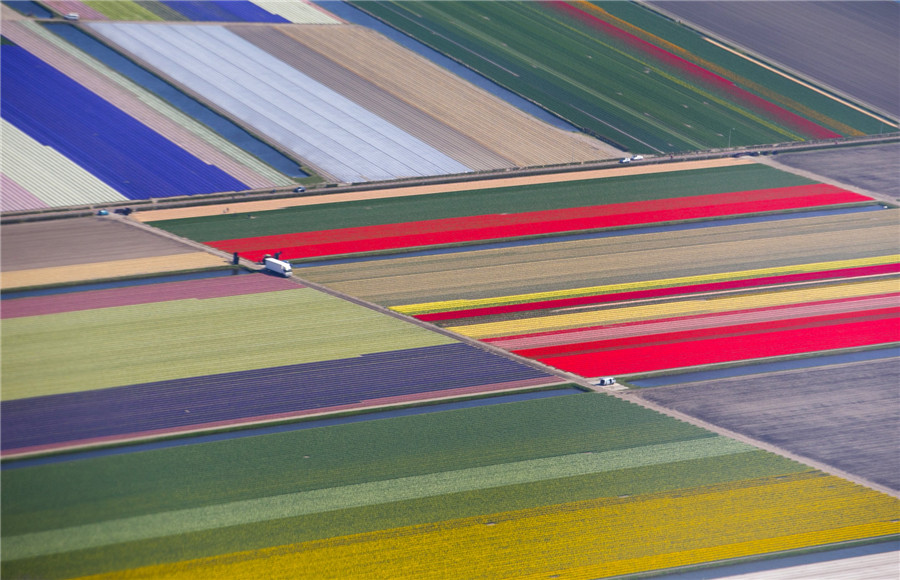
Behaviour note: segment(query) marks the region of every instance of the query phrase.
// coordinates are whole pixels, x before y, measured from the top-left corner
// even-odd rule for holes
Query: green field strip
[[[712,98],[710,92],[676,74],[661,74],[664,70],[637,50],[599,33],[592,27],[548,8],[528,3],[436,3],[411,9],[402,3],[363,3],[360,7],[373,13],[441,52],[447,54],[511,90],[555,112],[573,123],[618,142],[626,148],[640,151],[667,152],[727,146],[727,128],[736,128],[731,140],[734,145],[776,142],[799,138],[726,98]],[[584,89],[602,86],[602,91]],[[652,15],[663,24],[667,21]]]
[[[84,0],[84,4],[103,14],[112,20],[135,21],[162,21],[163,18],[138,3],[130,1],[117,1],[111,2],[108,0]]]
[[[3,559],[12,560],[97,547],[170,535],[175,535],[341,509],[409,500],[458,492],[534,482],[552,478],[569,477],[707,457],[743,453],[755,448],[725,437],[711,437],[703,439],[600,453],[586,453],[496,465],[288,494],[177,511],[173,511],[22,535],[4,537]]]
[[[355,484],[588,452],[600,453],[711,437],[713,433],[605,394],[586,393],[577,395],[369,421],[96,458],[1,471],[4,500],[1,519],[3,537],[97,523],[110,520]]]
[[[63,578],[203,557],[265,547],[481,515],[605,497],[635,496],[766,477],[782,478],[791,474],[809,472],[809,467],[760,450],[667,462],[651,465],[447,494],[391,503],[336,510],[237,526],[132,542],[124,542],[97,548],[4,562],[3,573],[18,576],[28,575],[45,578]]]
[[[4,321],[2,343],[3,400],[105,388],[110,387],[352,357],[372,353],[453,343],[453,339],[309,288],[201,300],[189,299],[110,308],[9,319]],[[53,364],[47,364],[48,356],[52,356]]]
[[[811,180],[759,164],[748,164],[729,167],[629,176],[453,192],[426,195],[301,206],[263,212],[241,213],[236,213],[149,222],[155,227],[199,241],[210,241],[416,221],[502,213],[538,211],[661,199],[811,184]]]
[[[654,12],[651,8],[639,4],[616,2],[606,2],[602,4],[604,10],[688,51],[697,57],[713,63],[748,81],[740,84],[743,88],[766,98],[771,98],[766,93],[758,91],[758,86],[792,100],[840,123],[848,125],[867,134],[877,134],[880,127],[887,129],[888,125],[883,124],[870,116],[821,93],[806,87],[792,79],[778,74],[708,42],[705,37]],[[796,108],[785,104],[786,108],[804,114]]]

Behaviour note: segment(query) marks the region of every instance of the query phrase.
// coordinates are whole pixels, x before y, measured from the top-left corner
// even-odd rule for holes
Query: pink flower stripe
[[[241,275],[122,287],[88,291],[11,299],[4,300],[0,312],[0,319],[12,318],[123,306],[188,299],[205,299],[302,288],[298,283],[289,280],[261,274]]]
[[[574,18],[626,43],[632,48],[654,59],[683,73],[689,78],[725,93],[737,102],[755,111],[766,114],[784,126],[808,136],[819,139],[827,139],[838,138],[843,136],[737,86],[731,81],[621,29],[599,18],[565,2],[550,2],[552,6]]]
[[[848,278],[900,272],[900,263],[859,267],[773,276],[652,289],[606,294],[584,296],[470,309],[440,312],[417,315],[418,319],[429,322],[537,310],[596,304],[706,292],[836,278]]]
[[[239,253],[246,258],[259,261],[264,255],[281,251],[285,260],[424,246],[597,229],[601,228],[735,215],[870,201],[867,197],[826,184],[810,184],[798,186],[614,204],[519,213],[472,216],[255,237],[205,242],[220,250]]]
[[[701,365],[814,352],[896,342],[900,340],[900,327],[895,313],[890,316],[851,321],[819,327],[811,333],[809,327],[782,329],[759,333],[709,337],[682,342],[667,342],[537,359],[557,368],[584,376],[621,375]]]
[[[797,318],[819,314],[868,310],[897,305],[899,292],[879,295],[835,299],[799,304],[790,304],[751,309],[674,317],[662,319],[644,320],[615,324],[541,332],[514,336],[486,338],[481,340],[508,350],[518,350],[639,335],[646,335],[697,328],[723,327],[746,322],[755,322],[785,318]]]
[[[701,340],[751,335],[788,329],[809,329],[832,326],[843,322],[890,318],[896,319],[900,311],[900,307],[890,307],[858,312],[842,312],[797,318],[779,319],[719,327],[708,327],[646,335],[631,336],[612,339],[565,344],[536,348],[515,350],[514,353],[525,357],[543,360],[558,356],[609,351],[632,347],[668,344],[680,344]]]

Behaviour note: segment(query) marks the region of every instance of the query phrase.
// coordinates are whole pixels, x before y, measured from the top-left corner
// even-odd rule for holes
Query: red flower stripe
[[[509,214],[496,214],[399,223],[206,242],[212,246],[227,252],[239,252],[248,259],[260,259],[263,255],[281,251],[284,260],[443,244],[486,240],[680,220],[692,219],[869,201],[867,197],[825,184],[811,184],[790,187],[706,195],[690,197]]]
[[[846,278],[894,273],[900,272],[900,264],[895,263],[831,270],[791,274],[681,286],[650,289],[616,293],[575,297],[470,309],[440,312],[417,315],[417,319],[430,322],[527,311],[634,300],[706,292],[781,284],[835,278]]]
[[[900,325],[895,317],[858,321],[834,325],[823,331],[811,332],[806,328],[795,328],[755,334],[710,338],[683,343],[670,343],[646,345],[611,351],[569,355],[540,360],[557,368],[584,376],[619,375],[778,356],[806,353],[889,343],[900,341]]]
[[[563,2],[552,2],[553,6],[576,19],[626,43],[634,49],[666,65],[676,69],[695,81],[701,82],[728,95],[736,101],[753,110],[764,113],[787,127],[818,139],[829,139],[843,136],[739,87],[729,80],[619,28],[592,14]]]
[[[791,318],[840,312],[856,312],[897,305],[900,296],[900,292],[868,296],[858,296],[796,304],[786,304],[757,308],[635,321],[606,325],[597,325],[498,337],[485,338],[480,340],[511,351],[562,344],[614,338],[620,336],[648,335],[665,331],[670,332],[677,327],[681,329],[722,327],[745,322],[749,320],[760,321],[781,318]]]
[[[754,322],[721,327],[710,327],[646,335],[640,335],[621,338],[592,341],[518,350],[512,351],[516,354],[530,358],[544,360],[559,356],[615,351],[624,348],[669,344],[681,344],[692,341],[743,336],[789,329],[808,329],[831,326],[852,321],[877,320],[887,318],[896,318],[900,311],[900,307],[890,307],[859,312],[843,312],[788,319],[778,319],[760,322]]]

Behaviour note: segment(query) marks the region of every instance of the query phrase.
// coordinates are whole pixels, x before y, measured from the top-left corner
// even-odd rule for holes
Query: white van
[[[264,266],[266,270],[289,278],[292,274],[292,265],[288,262],[269,257],[264,259]]]

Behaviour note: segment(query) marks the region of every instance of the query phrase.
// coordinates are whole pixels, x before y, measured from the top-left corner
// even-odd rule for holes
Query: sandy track
[[[274,210],[307,205],[400,197],[459,191],[467,191],[543,183],[552,183],[604,178],[732,166],[753,162],[745,158],[720,158],[716,159],[656,165],[632,165],[594,170],[493,179],[434,185],[405,187],[283,199],[236,203],[232,202],[215,205],[147,211],[139,211],[131,215],[132,219],[148,222],[163,220],[210,216],[228,212],[252,212]]]

